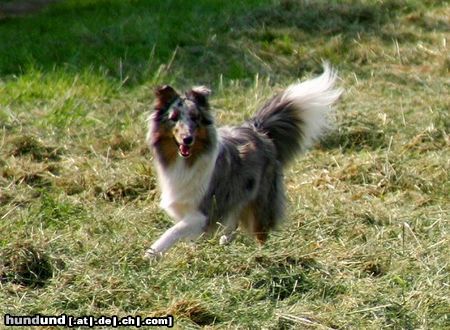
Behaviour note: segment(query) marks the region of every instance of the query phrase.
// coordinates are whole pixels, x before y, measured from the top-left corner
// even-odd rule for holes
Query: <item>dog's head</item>
[[[155,105],[155,120],[158,122],[159,128],[165,132],[165,138],[172,138],[173,146],[177,148],[179,155],[184,158],[188,158],[193,154],[199,151],[205,145],[205,141],[208,137],[207,127],[213,124],[213,120],[209,110],[208,97],[211,91],[205,86],[194,87],[183,95],[178,94],[171,86],[166,85],[155,89],[156,102]]]

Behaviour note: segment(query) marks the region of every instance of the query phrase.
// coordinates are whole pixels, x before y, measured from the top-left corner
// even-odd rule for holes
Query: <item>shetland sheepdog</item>
[[[283,183],[283,170],[294,158],[313,144],[324,132],[328,125],[328,115],[334,102],[338,99],[342,91],[334,86],[337,74],[325,63],[323,74],[316,78],[288,86],[285,90],[271,98],[253,117],[239,126],[216,128],[208,101],[210,90],[205,86],[195,87],[182,95],[168,85],[155,89],[156,100],[154,110],[150,115],[147,142],[152,152],[161,191],[160,205],[176,223],[163,233],[146,252],[145,256],[150,259],[160,256],[181,239],[194,239],[204,234],[221,229],[220,245],[233,241],[238,225],[253,234],[258,242],[265,243],[268,233],[282,221],[285,205],[285,195]]]

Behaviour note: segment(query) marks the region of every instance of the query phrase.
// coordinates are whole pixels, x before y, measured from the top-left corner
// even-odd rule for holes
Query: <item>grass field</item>
[[[67,0],[28,15],[0,19],[0,315],[108,315],[174,316],[176,327],[296,329],[441,329],[450,328],[449,109],[450,105],[449,8],[447,1],[367,0],[326,1],[278,0],[220,1]],[[336,109],[334,129],[312,150],[285,171],[289,202],[286,222],[262,248],[244,234],[228,247],[219,246],[217,237],[178,245],[159,263],[150,263],[142,258],[145,249],[170,225],[170,220],[158,207],[159,192],[145,142],[146,118],[151,108],[154,86],[167,82],[181,88],[205,83],[213,88],[212,103],[218,124],[235,124],[250,116],[266,99],[291,82],[321,73],[321,60],[328,60],[339,70],[340,84],[346,91]]]

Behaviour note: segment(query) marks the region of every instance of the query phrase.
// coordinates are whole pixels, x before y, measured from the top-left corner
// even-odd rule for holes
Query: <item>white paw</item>
[[[233,238],[230,234],[229,236],[225,235],[222,235],[220,238],[219,243],[221,246],[228,245],[233,239]]]
[[[150,248],[145,252],[144,257],[144,258],[150,261],[152,261],[160,259],[162,256],[162,252],[158,252],[155,250],[151,248]]]

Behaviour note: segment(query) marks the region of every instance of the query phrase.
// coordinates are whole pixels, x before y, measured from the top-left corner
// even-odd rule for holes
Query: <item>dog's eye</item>
[[[170,120],[175,122],[178,121],[179,117],[179,112],[177,111],[172,111],[169,115],[169,117],[168,117]]]
[[[202,124],[206,125],[209,126],[207,125],[212,125],[213,123],[213,121],[209,119],[205,118],[202,118]]]

